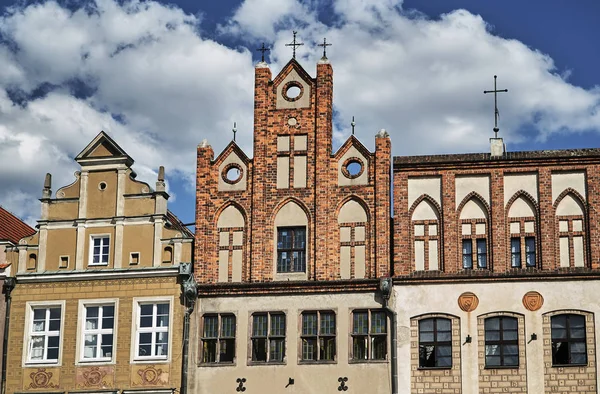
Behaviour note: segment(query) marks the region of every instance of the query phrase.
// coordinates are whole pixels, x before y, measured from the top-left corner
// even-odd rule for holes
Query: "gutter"
[[[194,308],[195,303],[198,297],[198,287],[192,273],[192,268],[190,263],[180,263],[180,275],[182,278],[182,293],[185,307],[186,307],[184,315],[183,339],[182,360],[182,376],[181,381],[180,394],[187,394],[188,378],[189,350],[190,318],[190,316]]]
[[[6,369],[7,365],[8,341],[9,326],[10,322],[11,298],[11,293],[14,288],[17,280],[13,277],[7,277],[4,281],[3,289],[5,294],[6,304],[6,308],[3,343],[2,354],[2,363],[1,380],[0,385],[2,394],[5,394],[6,390],[6,376],[7,374]]]
[[[389,301],[393,292],[393,283],[392,278],[388,277],[380,277],[379,289],[382,300],[382,305],[387,314],[390,318],[391,332],[391,382],[392,394],[398,394],[398,371],[397,348],[397,313],[389,305]]]

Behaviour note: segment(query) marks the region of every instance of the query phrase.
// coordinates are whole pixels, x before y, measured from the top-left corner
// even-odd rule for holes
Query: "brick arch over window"
[[[344,199],[337,210],[337,214],[340,237],[339,255],[340,279],[365,278],[369,276],[369,236],[370,232],[369,219],[369,210],[361,199],[355,196],[351,196],[350,198]]]
[[[430,195],[424,194],[417,198],[409,210],[409,215],[411,219],[410,229],[411,245],[412,267],[414,271],[433,270],[438,270],[443,271],[443,233],[441,209],[440,205]]]
[[[221,207],[217,212],[216,216],[218,259],[218,272],[217,277],[219,282],[242,282],[246,270],[245,263],[245,259],[246,217],[242,208],[237,204],[230,202]]]
[[[557,267],[564,268],[589,266],[589,254],[588,209],[585,200],[577,191],[571,188],[567,188],[558,196],[553,206],[555,213],[555,227],[557,232],[555,249],[557,258],[555,263]]]
[[[457,210],[458,224],[458,242],[461,253],[459,259],[462,263],[462,269],[466,270],[477,269],[492,269],[491,264],[492,253],[488,247],[490,235],[489,220],[491,212],[489,204],[483,199],[481,195],[473,191],[466,196],[459,205]],[[463,217],[464,210],[474,203],[475,205],[474,209],[479,209],[478,213],[469,217]]]
[[[484,334],[477,337],[479,350],[478,355],[480,391],[489,390],[502,382],[502,375],[498,373],[498,368],[511,370],[511,375],[521,377],[516,381],[516,385],[508,387],[508,393],[523,393],[527,387],[526,343],[525,332],[525,318],[523,314],[507,311],[497,311],[477,316],[477,332]]]
[[[302,280],[308,279],[309,275],[310,267],[309,263],[315,263],[309,261],[310,251],[310,238],[311,222],[309,213],[304,204],[300,201],[294,198],[287,198],[280,202],[274,211],[272,220],[273,228],[273,275],[276,280],[289,280],[293,279]]]
[[[541,246],[539,205],[529,193],[523,190],[519,190],[511,197],[506,205],[505,212],[505,218],[507,225],[507,245],[509,245],[507,252],[507,257],[512,269],[541,267]]]

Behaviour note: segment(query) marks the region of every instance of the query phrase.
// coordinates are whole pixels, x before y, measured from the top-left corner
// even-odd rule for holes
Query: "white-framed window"
[[[147,300],[137,299],[133,301],[136,303],[135,336],[134,360],[146,360],[167,359],[169,356],[170,346],[171,306],[172,303],[170,299],[152,300]]]
[[[61,353],[61,344],[62,342],[61,333],[63,325],[64,300],[59,302],[31,303],[27,304],[27,313],[26,350],[26,363],[45,364],[59,364]]]
[[[89,265],[108,265],[109,261],[110,243],[110,235],[91,235],[90,250],[90,258]]]
[[[80,362],[104,362],[113,360],[116,307],[115,302],[87,301],[82,304],[81,312],[83,317],[83,325],[81,331]]]

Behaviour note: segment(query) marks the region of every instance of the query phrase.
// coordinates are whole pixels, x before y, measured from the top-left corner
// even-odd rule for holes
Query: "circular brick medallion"
[[[535,291],[531,291],[526,293],[523,297],[522,301],[525,308],[530,311],[536,311],[540,309],[543,305],[544,301],[543,296],[539,293]]]
[[[355,179],[362,175],[365,167],[363,162],[360,158],[352,157],[344,161],[341,169],[344,176],[350,179]]]
[[[222,178],[225,182],[230,184],[234,184],[240,181],[243,175],[243,169],[239,164],[235,163],[230,163],[223,169],[222,174]]]
[[[284,85],[282,90],[283,98],[288,101],[293,102],[299,100],[303,96],[304,90],[303,86],[299,82],[295,81],[290,81]]]
[[[474,311],[477,307],[479,303],[478,297],[473,293],[471,292],[465,292],[460,295],[458,299],[458,304],[461,310],[462,310],[466,312],[470,312]]]
[[[297,119],[294,117],[290,117],[287,122],[289,126],[296,126],[297,124]]]

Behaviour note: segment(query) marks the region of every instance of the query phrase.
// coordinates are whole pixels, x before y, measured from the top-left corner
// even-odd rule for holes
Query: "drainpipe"
[[[188,378],[189,346],[190,316],[194,308],[195,303],[197,299],[197,285],[193,277],[191,270],[191,264],[185,263],[189,267],[182,268],[180,267],[180,273],[185,272],[184,277],[186,278],[182,283],[182,287],[183,297],[186,308],[184,316],[183,340],[182,359],[182,374],[180,394],[187,394]]]
[[[6,304],[5,319],[3,343],[2,360],[1,385],[1,393],[5,394],[6,388],[6,370],[8,347],[8,338],[10,318],[11,300],[11,293],[14,288],[17,280],[13,277],[7,277],[4,281],[4,288]]]
[[[398,394],[398,374],[397,351],[397,313],[389,306],[389,302],[392,292],[393,283],[391,277],[380,278],[380,285],[379,287],[383,301],[382,302],[384,308],[391,320],[391,382],[392,394]]]

